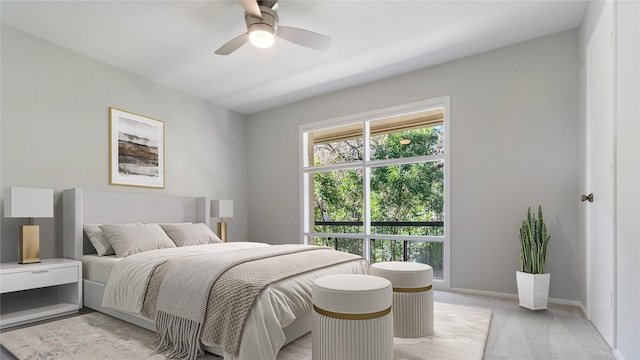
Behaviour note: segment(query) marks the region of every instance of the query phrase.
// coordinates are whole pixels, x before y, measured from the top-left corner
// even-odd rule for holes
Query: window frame
[[[451,131],[450,120],[451,116],[450,95],[430,99],[356,114],[302,125],[299,128],[299,195],[300,217],[299,221],[301,241],[305,244],[309,244],[310,237],[328,237],[362,239],[363,243],[364,258],[370,261],[371,243],[372,238],[388,240],[401,240],[423,242],[438,242],[443,243],[443,279],[434,279],[433,284],[434,289],[447,290],[451,287],[451,213],[450,174],[451,170],[450,151],[451,146],[450,135]],[[370,176],[372,167],[428,162],[444,160],[444,236],[389,235],[371,233],[370,215]],[[331,233],[318,233],[309,228],[309,217],[312,213],[310,208],[308,196],[310,189],[313,185],[309,183],[308,173],[347,169],[363,169],[364,173],[363,205],[364,209],[363,217],[363,233],[359,234]],[[444,154],[428,155],[414,157],[379,160],[370,160],[370,122],[390,117],[418,111],[422,111],[435,107],[444,107],[444,115],[443,123],[444,133]],[[315,166],[309,163],[309,143],[307,133],[334,127],[348,125],[354,123],[362,123],[363,129],[363,142],[364,160],[346,163]]]

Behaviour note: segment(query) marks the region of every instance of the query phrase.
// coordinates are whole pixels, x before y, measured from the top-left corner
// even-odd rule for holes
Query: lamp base
[[[227,222],[218,222],[217,225],[217,229],[218,235],[223,242],[227,242]]]
[[[20,264],[40,263],[39,252],[39,225],[23,225],[20,229],[19,263]]]

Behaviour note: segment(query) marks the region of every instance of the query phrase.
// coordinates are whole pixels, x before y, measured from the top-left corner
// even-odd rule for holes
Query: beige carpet
[[[53,359],[57,360],[94,359],[164,359],[161,355],[149,356],[155,337],[154,333],[100,313],[93,312],[87,314],[7,332],[0,334],[0,343],[21,360],[37,360]],[[440,303],[435,303],[435,332],[433,336],[420,339],[394,339],[395,360],[425,360],[429,359],[448,360],[462,359],[466,360],[482,359],[483,352],[491,319],[491,311],[483,309]],[[311,360],[311,335],[306,335],[281,350],[278,360]],[[206,359],[220,359],[212,355],[207,355]]]

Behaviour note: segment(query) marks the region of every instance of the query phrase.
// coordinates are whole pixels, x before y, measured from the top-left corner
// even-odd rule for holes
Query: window
[[[446,131],[449,119],[449,97],[437,99],[345,118],[301,126],[301,131],[302,235],[306,244],[329,246],[342,251],[361,255],[372,263],[383,261],[414,261],[431,265],[434,270],[435,287],[449,288],[449,260],[448,201],[447,182],[450,165],[447,148],[448,144]]]

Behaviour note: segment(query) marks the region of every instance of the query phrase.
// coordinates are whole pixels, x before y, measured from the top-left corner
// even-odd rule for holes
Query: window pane
[[[444,236],[444,161],[377,167],[372,169],[371,176],[371,217],[372,233],[379,234]]]
[[[363,134],[362,123],[352,124],[308,133],[309,144],[313,146],[313,161],[309,161],[315,166],[327,165],[334,164],[340,164],[363,160]]]
[[[376,136],[371,137],[371,159],[376,160],[395,159],[416,156],[444,154],[444,134],[442,130],[442,125],[433,127],[415,130],[411,130]]]
[[[398,132],[376,136],[372,136],[370,145],[371,149],[371,160],[378,160],[400,158],[428,155],[444,154],[444,134],[442,125],[428,128]]]
[[[390,159],[429,155],[444,154],[444,108],[440,107],[412,113],[376,120],[370,122],[370,141],[371,159],[375,160]]]
[[[408,255],[406,261],[417,262],[430,265],[433,269],[433,275],[434,279],[444,279],[443,264],[443,243],[435,242],[409,242],[407,251]]]
[[[318,172],[313,174],[314,188],[314,232],[351,233],[363,233],[363,169],[350,169],[348,170],[342,170]]]
[[[383,240],[377,239],[371,241],[371,263],[387,261],[405,261],[422,263],[430,265],[433,269],[433,275],[435,279],[443,279],[443,244],[435,242],[420,242],[397,240]]]
[[[318,246],[328,246],[333,248],[337,250],[357,255],[362,256],[363,252],[363,240],[361,239],[334,238],[315,237],[312,243]]]
[[[381,261],[401,261],[427,263],[432,266],[435,278],[448,281],[443,272],[443,253],[444,246],[449,240],[445,233],[444,192],[445,154],[445,109],[448,102],[440,103],[430,102],[428,106],[418,110],[414,105],[406,107],[406,112],[401,113],[395,107],[387,114],[354,116],[352,124],[346,124],[344,118],[326,128],[320,128],[331,122],[316,123],[305,128],[302,139],[303,149],[302,179],[305,191],[303,232],[305,243],[328,246],[343,251],[364,256],[373,263]]]
[[[404,245],[405,241],[399,240],[383,240],[377,239],[375,240],[371,240],[371,247],[370,245],[371,252],[370,261],[372,264],[377,262],[392,261],[405,261],[404,256]]]

